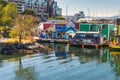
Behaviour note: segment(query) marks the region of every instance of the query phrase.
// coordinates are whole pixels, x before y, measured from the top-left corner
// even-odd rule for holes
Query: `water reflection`
[[[115,65],[114,69],[116,73],[117,76],[120,76],[120,52],[110,51],[112,52],[110,52],[114,59],[114,63]]]
[[[0,58],[0,63],[1,68],[4,68],[5,66],[5,70],[7,65],[9,69],[13,68],[14,67],[9,67],[7,63],[3,62],[5,61],[9,61],[9,63],[17,63],[20,64],[15,67],[18,67],[14,69],[15,71],[14,70],[15,75],[11,75],[10,77],[14,77],[14,80],[61,80],[84,80],[97,80],[99,76],[101,80],[120,80],[120,52],[112,51],[111,52],[108,48],[92,49],[87,49],[85,48],[83,49],[78,46],[68,46],[64,44],[42,44],[45,45],[47,47],[49,52],[48,53],[38,54],[34,54],[30,56],[24,57],[17,56],[11,57],[5,57],[3,54]],[[0,73],[0,77],[2,77],[2,73]],[[13,60],[16,60],[16,62],[13,62]],[[14,65],[16,65],[17,64],[12,64]],[[0,69],[0,70],[1,71],[3,69]],[[13,72],[10,73],[13,74]],[[4,57],[4,60],[3,58]],[[69,75],[66,75],[67,74]]]
[[[29,67],[25,67],[25,69],[22,64],[21,57],[19,57],[19,64],[18,68],[15,72],[16,75],[15,80],[36,80],[35,73],[35,68],[30,66]]]
[[[70,47],[65,45],[59,44],[58,45],[54,44],[55,45],[50,45],[54,47],[50,47],[54,49],[52,50],[55,50],[55,56],[60,58],[63,57],[61,58],[65,58],[69,57],[71,60],[74,59],[75,55],[76,56],[78,57],[81,64],[89,62],[94,60],[99,64],[105,63],[109,63],[111,67],[114,67],[114,71],[115,71],[117,76],[120,76],[120,58],[120,52],[118,52],[119,54],[117,54],[115,55],[112,51],[112,55],[109,53],[111,53],[108,48],[94,49],[87,49],[85,48],[83,49],[79,47],[71,46]],[[64,62],[62,63],[68,63],[66,62],[68,61]]]
[[[80,58],[79,59],[80,63],[82,61],[84,62],[82,63],[87,62],[94,60],[98,61],[100,63],[111,63],[114,57],[113,58],[111,54],[109,54],[110,52],[108,48],[93,49],[82,48],[78,46],[77,47],[75,46],[68,46],[64,44],[46,44],[46,46],[50,46],[48,47],[52,49],[50,50],[55,52],[55,56],[58,57],[68,58],[68,57],[72,59],[76,56]]]
[[[0,53],[0,67],[3,67],[4,63],[3,65],[3,62],[5,59],[7,63],[11,62],[15,61],[13,62],[17,61],[19,60],[17,60],[19,56],[17,55],[1,55]]]

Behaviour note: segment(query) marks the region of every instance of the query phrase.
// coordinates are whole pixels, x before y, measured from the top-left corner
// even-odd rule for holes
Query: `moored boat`
[[[109,46],[110,50],[119,50],[120,52],[120,46],[119,45],[115,45],[111,44]]]
[[[98,48],[98,47],[103,45],[103,36],[98,32],[88,32],[82,31],[78,31],[77,33],[76,31],[76,35],[70,40],[70,45],[78,45],[82,47],[93,47]]]

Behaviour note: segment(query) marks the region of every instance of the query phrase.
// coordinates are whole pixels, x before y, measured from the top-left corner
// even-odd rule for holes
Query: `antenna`
[[[98,11],[96,11],[96,19],[98,16]]]
[[[88,19],[89,17],[89,7],[88,9]]]

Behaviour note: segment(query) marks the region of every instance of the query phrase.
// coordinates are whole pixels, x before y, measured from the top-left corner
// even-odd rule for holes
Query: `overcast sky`
[[[68,5],[68,7],[67,14],[70,15],[74,15],[75,13],[79,13],[79,11],[84,11],[85,15],[88,16],[88,15],[91,16],[102,16],[104,17],[116,15],[120,14],[120,0],[54,0],[58,2],[59,7],[61,7],[63,12],[61,13],[64,15],[66,15],[66,9]]]

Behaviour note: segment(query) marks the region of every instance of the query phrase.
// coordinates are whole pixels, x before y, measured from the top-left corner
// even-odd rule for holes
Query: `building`
[[[76,22],[81,18],[85,18],[85,15],[83,11],[80,11],[80,12],[74,15],[74,21],[76,21]]]
[[[57,2],[53,0],[8,0],[8,2],[13,2],[17,4],[18,9],[19,13],[23,13],[25,10],[30,9],[34,10],[34,11],[38,18],[42,18],[42,20],[46,20],[47,18],[52,17],[54,18],[58,15],[62,15],[62,9],[58,7],[60,6],[57,5]]]
[[[98,32],[96,32],[92,31],[94,32],[81,31],[77,31],[74,37],[70,40],[70,44],[75,45],[84,45],[89,46],[102,45],[103,43],[103,36]]]
[[[79,27],[79,31],[83,31],[92,32],[99,32],[104,36],[104,40],[111,41],[113,40],[114,35],[113,34],[115,25],[114,27],[114,24],[96,24],[82,23],[84,24],[80,24]]]

